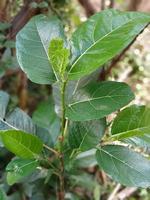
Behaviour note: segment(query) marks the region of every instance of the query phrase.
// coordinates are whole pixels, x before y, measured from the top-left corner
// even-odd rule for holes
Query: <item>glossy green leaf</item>
[[[41,141],[38,137],[35,136],[24,132],[19,130],[20,131],[14,130],[10,130],[6,131],[1,131],[0,134],[2,141],[4,145],[8,150],[16,155],[21,158],[28,159],[36,158],[41,153],[43,146],[42,142]]]
[[[90,73],[96,69],[101,66],[120,52],[127,46],[144,27],[150,20],[150,15],[138,12],[123,12],[110,9],[112,10],[105,10],[92,16],[76,30],[72,36],[72,65],[69,72],[69,80],[78,79],[85,75]]]
[[[116,140],[124,139],[130,137],[137,136],[142,136],[146,134],[150,134],[150,108],[146,108],[145,106],[141,106],[133,105],[127,108],[126,108],[119,113],[115,119],[112,126],[111,130],[112,136],[113,134],[112,138]]]
[[[7,181],[9,185],[13,185],[13,184],[18,182],[35,171],[38,166],[38,161],[31,159],[30,160],[24,159],[26,160],[22,159],[15,159],[13,160],[7,165],[6,170],[8,172],[7,175]]]
[[[27,75],[30,80],[36,83],[43,84],[50,84],[56,81],[56,79],[49,61],[48,50],[49,44],[52,39],[57,38],[59,37],[63,39],[64,37],[63,29],[60,21],[55,17],[53,17],[49,18],[43,15],[39,15],[32,18],[24,27],[18,34],[16,40],[16,44],[17,56],[19,64],[22,69]]]
[[[106,120],[104,119],[100,119],[102,120],[97,120],[81,122],[71,122],[70,126],[69,127],[69,144],[72,149],[77,149],[80,151],[86,151],[95,147],[100,141],[105,131],[106,125]]]
[[[97,150],[96,154],[96,158],[99,165],[101,169],[102,169],[110,176],[116,181],[124,185],[132,187],[149,187],[150,185],[150,175],[149,177],[150,171],[150,161],[145,158],[141,155],[125,147],[117,145],[107,145]]]
[[[61,38],[58,38],[51,40],[48,51],[49,59],[52,67],[54,71],[57,78],[57,80],[64,80],[65,77],[64,76],[65,71],[67,66],[69,62],[69,55],[70,53],[68,49],[64,47],[64,42]]]
[[[88,120],[99,119],[104,117],[113,112],[118,110],[126,105],[131,101],[134,99],[134,95],[128,85],[120,82],[106,81],[107,82],[103,82],[97,83],[98,82],[91,83],[84,87],[76,91],[73,96],[73,101],[66,108],[66,117],[72,120],[77,121],[84,121]]]

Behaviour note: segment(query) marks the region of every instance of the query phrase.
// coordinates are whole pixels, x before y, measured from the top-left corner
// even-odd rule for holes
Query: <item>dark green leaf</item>
[[[116,181],[124,185],[132,187],[132,186],[137,187],[149,187],[150,185],[150,175],[149,177],[150,171],[150,161],[145,158],[141,155],[137,153],[132,151],[125,147],[117,145],[107,145],[97,150],[96,155],[97,160],[100,167],[102,169],[110,176]]]
[[[41,130],[41,134],[40,134],[42,137],[42,133],[43,133],[44,143],[45,143],[45,139],[48,137],[48,132],[49,134],[49,136],[52,141],[50,143],[50,141],[48,142],[49,144],[53,142],[54,143],[55,143],[58,135],[59,135],[60,131],[60,121],[58,117],[55,112],[54,107],[54,103],[52,98],[50,97],[48,100],[41,102],[38,106],[36,110],[33,114],[33,120],[38,126],[39,127],[37,131],[38,131],[39,134],[40,127],[47,130],[44,131],[44,133]],[[44,136],[45,133],[47,136]]]
[[[75,31],[72,37],[72,65],[69,72],[69,79],[73,80],[74,79],[78,79],[83,76],[90,73],[100,66],[101,66],[125,48],[135,37],[144,27],[146,23],[150,22],[150,15],[142,13],[136,12],[123,12],[110,9],[112,10],[105,10],[101,12],[96,14],[90,18]]]
[[[48,53],[50,62],[54,72],[55,72],[55,74],[57,78],[57,80],[64,80],[65,77],[64,76],[65,71],[67,66],[69,62],[69,55],[70,53],[68,49],[64,47],[64,42],[61,38],[58,38],[51,40],[49,47]]]
[[[24,178],[25,177],[29,175],[33,172],[35,171],[38,166],[38,162],[37,161],[32,159],[28,160],[20,159],[16,159],[14,160],[13,160],[7,165],[6,170],[8,172],[7,175],[7,181],[9,185],[11,185],[18,182]]]
[[[102,120],[97,120],[81,122],[72,122],[69,127],[69,144],[72,149],[77,149],[80,151],[85,151],[95,147],[100,141],[104,133],[106,126],[106,120],[104,119],[100,119]]]
[[[145,106],[141,106],[133,105],[127,108],[126,108],[119,113],[115,119],[112,126],[111,132],[113,136],[111,137],[116,140],[124,139],[130,137],[137,136],[142,136],[146,134],[150,134],[150,108],[146,108]]]
[[[22,158],[26,159],[30,159],[38,157],[38,156],[41,152],[43,147],[43,145],[40,139],[35,136],[24,132],[19,130],[10,130],[6,131],[0,131],[0,135],[2,139],[2,141],[5,147],[10,151],[16,155]]]
[[[50,41],[55,38],[59,37],[63,39],[64,37],[63,29],[60,21],[55,17],[53,17],[49,18],[43,15],[39,15],[32,18],[17,35],[16,44],[17,53],[18,61],[20,65],[23,70],[27,75],[30,80],[36,83],[43,84],[50,84],[56,81],[56,78],[52,70],[52,68],[49,62],[48,53],[48,49]]]
[[[76,91],[73,96],[73,101],[66,108],[66,117],[72,120],[77,121],[84,121],[88,120],[99,119],[104,117],[113,112],[118,110],[127,104],[134,99],[134,95],[131,90],[129,86],[127,84],[119,82],[107,81],[108,82],[103,82],[99,83],[95,82],[96,83],[91,83],[88,85]]]

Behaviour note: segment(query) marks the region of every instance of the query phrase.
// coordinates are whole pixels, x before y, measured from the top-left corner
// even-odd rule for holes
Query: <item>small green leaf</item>
[[[43,145],[40,139],[35,136],[24,132],[19,130],[10,130],[6,131],[0,131],[0,135],[2,139],[2,141],[5,147],[10,151],[16,155],[21,158],[28,159],[36,158],[41,153],[43,146]]]
[[[142,136],[148,134],[150,134],[150,108],[146,108],[145,106],[141,106],[133,105],[127,108],[126,108],[119,113],[115,119],[112,125],[111,132],[113,136],[112,135],[112,139],[117,140],[119,140],[131,137],[137,136]]]
[[[33,172],[35,171],[38,166],[38,161],[32,159],[28,160],[20,159],[16,159],[14,160],[13,160],[7,165],[6,170],[8,172],[7,175],[7,181],[9,185],[13,185],[13,184],[18,182],[24,178],[25,177],[29,175]]]
[[[104,133],[106,126],[106,120],[104,119],[100,119],[102,120],[97,120],[81,122],[72,122],[70,126],[69,127],[69,144],[72,149],[77,149],[80,151],[86,151],[90,149],[95,147],[100,141]]]
[[[52,40],[51,41],[49,47],[49,59],[56,76],[58,80],[64,80],[64,74],[67,66],[69,62],[69,57],[70,53],[68,49],[66,48],[64,48],[64,41],[60,38],[56,38]]]
[[[134,95],[130,88],[127,84],[119,82],[107,81],[98,83],[97,82],[91,83],[82,88],[78,90],[74,93],[72,103],[69,104],[66,108],[66,117],[74,121],[84,121],[88,120],[99,119],[104,117],[111,113],[116,111],[128,104],[128,103],[134,99]]]
[[[123,50],[136,36],[143,29],[146,24],[150,22],[150,15],[148,14],[137,12],[124,12],[112,9],[108,10],[108,9],[96,14],[91,17],[84,23],[73,33],[71,42],[72,48],[72,65],[69,72],[69,79],[71,80],[78,79],[85,75],[89,74],[104,64],[111,59],[117,54]]]
[[[49,18],[43,15],[39,15],[34,17],[23,27],[23,29],[17,34],[16,41],[16,46],[17,56],[19,64],[24,72],[25,72],[30,80],[36,83],[43,84],[49,84],[53,83],[57,80],[56,79],[49,61],[48,50],[50,41],[55,38],[59,37],[65,40],[65,38],[62,25],[60,21],[57,17],[53,17]]]
[[[150,186],[150,175],[149,177],[150,171],[150,161],[145,158],[141,155],[125,147],[117,145],[107,145],[97,150],[96,154],[96,158],[99,165],[101,169],[102,169],[110,176],[116,181],[124,185],[131,187],[143,187],[145,188]]]

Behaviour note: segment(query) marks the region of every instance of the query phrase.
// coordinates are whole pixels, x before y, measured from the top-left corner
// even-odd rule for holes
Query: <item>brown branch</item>
[[[8,37],[10,39],[14,39],[16,35],[19,31],[29,20],[29,19],[35,15],[40,13],[40,9],[38,8],[32,8],[31,6],[31,2],[33,1],[28,1],[30,0],[26,1],[26,3],[22,8],[19,13],[15,16],[11,23],[12,25],[12,26],[9,32]],[[37,1],[34,1],[38,3],[42,1],[40,0],[36,0]]]
[[[110,0],[110,3],[109,8],[114,8],[115,4],[115,1],[114,0]]]
[[[19,103],[19,107],[23,110],[25,110],[27,106],[28,95],[27,88],[28,83],[26,75],[24,72],[20,71],[18,78],[18,89]]]
[[[93,3],[89,0],[78,0],[80,4],[84,7],[86,14],[87,17],[89,17],[95,13],[96,11],[94,4],[91,4]]]
[[[101,10],[104,10],[105,8],[105,0],[101,0]]]

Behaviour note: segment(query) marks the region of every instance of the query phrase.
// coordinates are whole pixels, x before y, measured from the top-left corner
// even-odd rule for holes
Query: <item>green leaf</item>
[[[86,151],[90,149],[95,147],[100,141],[105,131],[106,125],[106,119],[100,119],[102,120],[97,120],[81,122],[72,122],[70,126],[69,127],[69,144],[72,149],[77,149],[80,151]]]
[[[132,187],[132,186],[137,187],[149,187],[150,185],[150,175],[149,177],[150,171],[150,161],[145,158],[141,155],[137,153],[132,151],[125,147],[117,145],[107,145],[97,150],[96,154],[96,158],[101,169],[102,169],[110,176],[116,181],[124,185]]]
[[[108,10],[108,9],[94,15],[90,18],[77,29],[72,36],[72,65],[69,72],[69,80],[78,79],[85,75],[90,73],[107,62],[124,49],[135,37],[144,27],[150,20],[150,15],[142,13],[136,12],[125,12],[114,10]]]
[[[50,84],[56,81],[56,79],[49,61],[48,50],[49,44],[51,40],[57,37],[62,38],[63,40],[64,36],[63,29],[60,21],[55,17],[53,17],[49,18],[43,15],[39,15],[32,18],[24,27],[18,34],[16,40],[16,44],[17,56],[19,64],[24,72],[25,72],[30,80],[36,83],[43,84]]]
[[[9,185],[13,185],[13,184],[18,182],[35,171],[38,166],[38,161],[36,160],[31,159],[29,160],[20,159],[17,159],[13,160],[7,165],[6,170],[8,172],[7,175],[7,181]]]
[[[78,168],[84,168],[93,167],[98,164],[97,163],[95,156],[96,149],[92,149],[87,151],[86,151],[79,154],[77,156],[74,161],[74,165]]]
[[[119,113],[115,119],[112,125],[111,132],[113,136],[112,135],[112,139],[117,140],[124,139],[130,137],[137,136],[142,136],[146,134],[150,134],[150,108],[146,108],[145,106],[141,106],[133,105],[127,108],[126,108]]]
[[[42,140],[48,145],[52,143],[52,142],[55,143],[58,136],[60,132],[60,120],[56,114],[54,108],[54,103],[52,97],[51,97],[44,101],[40,102],[37,108],[33,114],[33,121],[37,124],[38,128],[37,127],[38,137],[39,135],[41,136],[40,138],[43,136]],[[40,131],[41,128],[46,129],[43,134],[44,131]],[[49,140],[48,138],[49,136]],[[47,143],[46,141],[47,139]]]
[[[24,112],[20,109],[18,108],[16,108],[10,112],[6,112],[8,107],[9,99],[10,98],[8,94],[2,91],[0,91],[0,130],[6,130],[13,129],[22,130],[31,133],[35,133],[35,125],[33,123],[31,118]]]
[[[33,135],[26,133],[22,131],[13,130],[10,130],[6,131],[0,131],[0,135],[3,143],[6,148],[11,152],[18,156],[18,157],[26,159],[30,159],[38,157],[38,156],[41,152],[43,147],[43,145],[40,139]]]
[[[6,92],[0,91],[0,118],[4,118],[6,113],[6,111],[8,104],[9,100],[9,96]]]
[[[70,52],[67,48],[64,48],[64,42],[61,38],[57,38],[52,40],[51,41],[49,46],[49,50],[48,53],[50,62],[57,78],[57,80],[63,80],[65,79],[64,74],[67,66],[69,62],[69,58]]]
[[[66,108],[66,117],[72,120],[77,121],[84,121],[88,120],[99,119],[104,117],[113,112],[118,110],[127,104],[134,99],[134,95],[128,85],[120,82],[106,81],[107,82],[103,82],[97,83],[98,82],[91,83],[80,89],[75,92],[73,96],[73,101]]]

